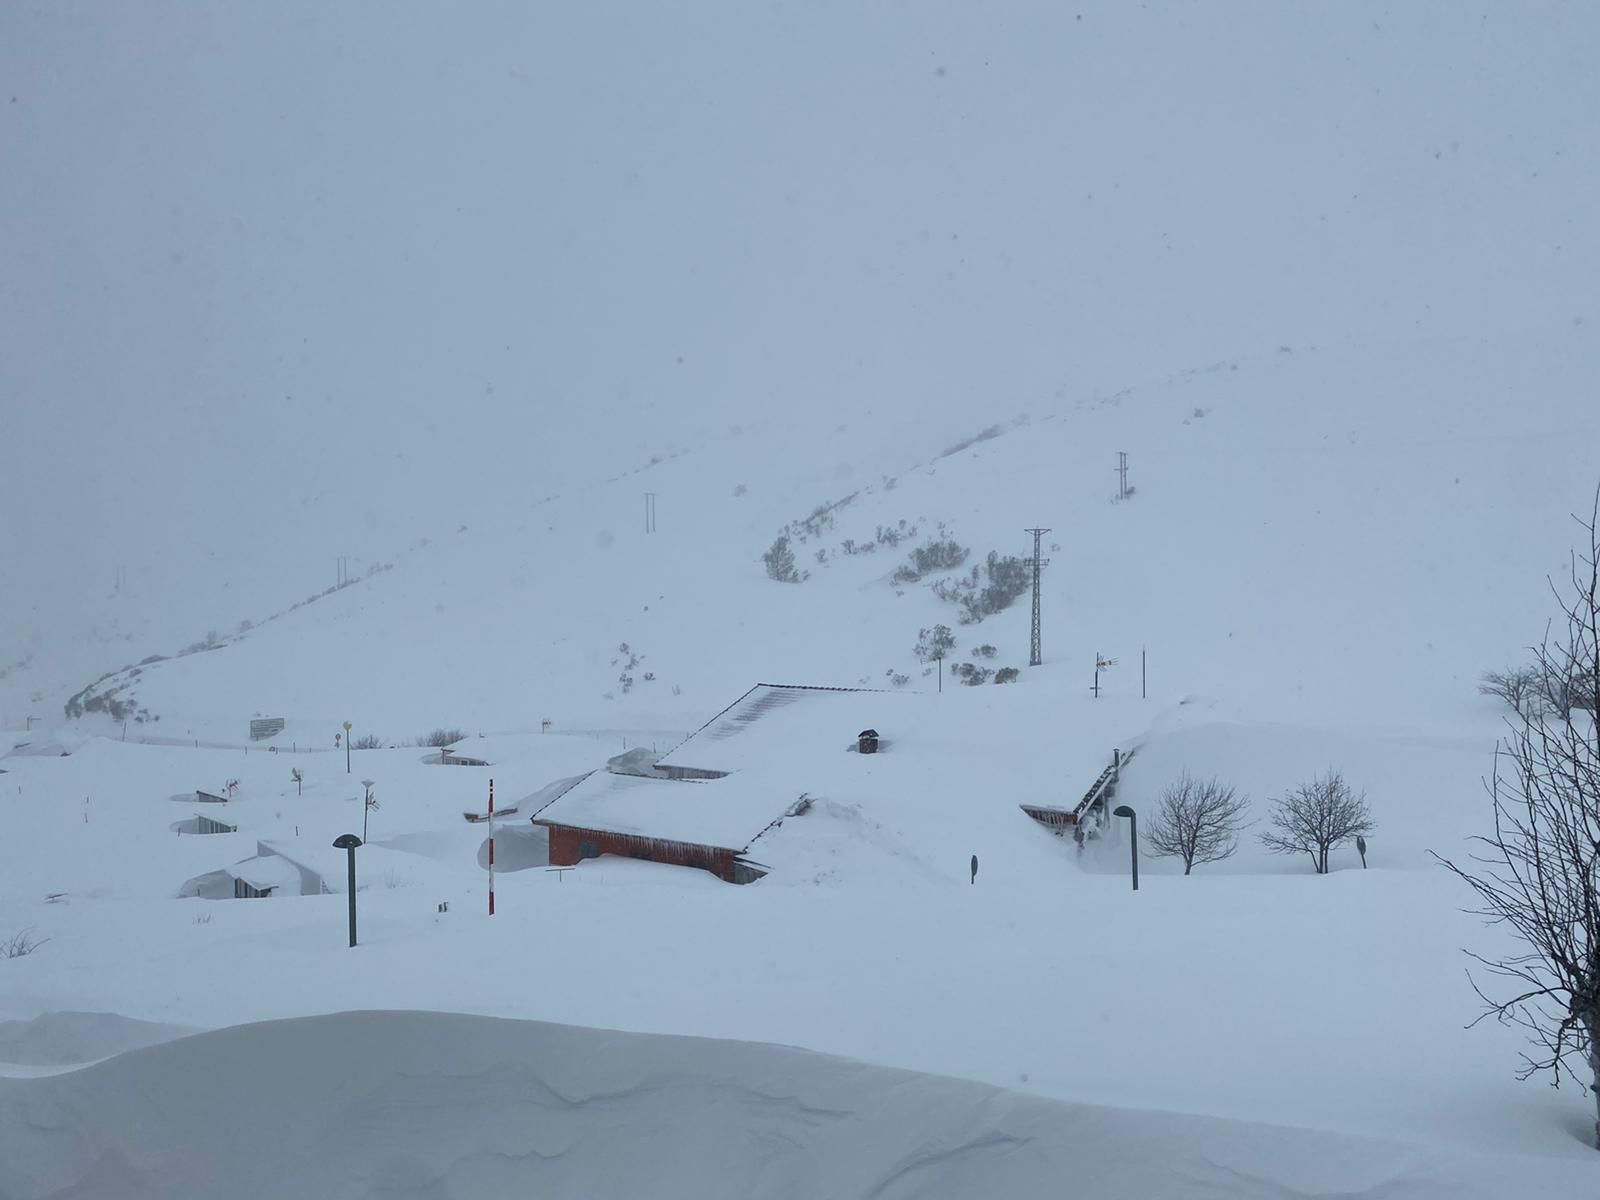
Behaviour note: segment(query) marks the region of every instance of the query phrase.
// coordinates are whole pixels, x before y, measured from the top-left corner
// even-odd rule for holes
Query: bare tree
[[[1261,834],[1262,843],[1271,851],[1286,854],[1306,853],[1311,856],[1317,874],[1328,874],[1328,857],[1331,850],[1348,841],[1371,833],[1374,826],[1364,793],[1357,793],[1330,767],[1328,774],[1301,785],[1276,801],[1269,817],[1271,828]]]
[[[1534,665],[1495,671],[1484,672],[1480,677],[1478,693],[1503,699],[1518,715],[1531,715],[1545,704],[1552,687],[1542,670]]]
[[[1163,790],[1156,812],[1150,820],[1146,841],[1156,855],[1182,857],[1185,875],[1190,874],[1195,864],[1213,862],[1228,858],[1236,852],[1248,801],[1214,778],[1199,780],[1193,778],[1185,771],[1178,781]]]
[[[1522,944],[1520,951],[1493,958],[1467,952],[1493,979],[1510,982],[1491,996],[1472,980],[1487,1015],[1527,1030],[1537,1051],[1525,1055],[1521,1079],[1548,1071],[1558,1087],[1564,1074],[1582,1085],[1571,1060],[1586,1061],[1600,1117],[1600,852],[1600,723],[1592,710],[1575,703],[1511,719],[1510,731],[1497,747],[1492,774],[1486,785],[1493,808],[1494,832],[1474,838],[1467,865],[1439,860],[1476,892],[1479,916],[1509,929]],[[1547,639],[1535,652],[1542,676],[1566,681],[1573,696],[1600,694],[1600,490],[1588,521],[1578,519],[1587,536],[1587,551],[1573,553],[1568,586],[1551,585],[1565,622],[1565,631]],[[1599,1119],[1594,1134],[1600,1148]]]

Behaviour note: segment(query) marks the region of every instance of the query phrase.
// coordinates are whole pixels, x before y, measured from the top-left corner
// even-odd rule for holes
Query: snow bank
[[[42,1014],[29,1021],[0,1021],[0,1064],[32,1066],[54,1066],[89,1062],[132,1050],[167,1042],[195,1031],[185,1026],[134,1020],[114,1013],[61,1011]]]
[[[0,1081],[0,1193],[14,1199],[226,1195],[234,1198],[513,1195],[656,1198],[1061,1196],[1138,1200],[1218,1195],[1271,1198],[1333,1193],[1388,1198],[1577,1194],[1593,1188],[1600,1169],[1585,1152],[1545,1159],[1433,1154],[1386,1142],[1221,1120],[1049,1101],[955,1079],[897,1071],[780,1047],[417,1012],[353,1012],[233,1028],[134,1053],[67,1076]]]

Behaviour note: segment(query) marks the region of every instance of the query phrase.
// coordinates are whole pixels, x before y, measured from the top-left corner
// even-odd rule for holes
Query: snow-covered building
[[[331,891],[320,872],[300,861],[277,843],[262,841],[257,843],[257,854],[230,866],[189,879],[180,889],[179,896],[212,899],[237,898],[259,898],[277,895],[321,895]]]
[[[766,867],[748,856],[760,836],[806,808],[806,795],[794,791],[796,763],[857,749],[857,731],[882,721],[885,707],[897,699],[886,693],[854,689],[758,684],[666,755],[656,758],[636,750],[612,760],[605,768],[548,788],[531,821],[549,830],[550,864],[564,867],[606,854],[700,868],[732,883],[752,882],[766,873]]]

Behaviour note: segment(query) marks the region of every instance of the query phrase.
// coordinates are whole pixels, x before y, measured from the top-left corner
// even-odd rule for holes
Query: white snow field
[[[1482,787],[1507,710],[1476,690],[1481,672],[1525,662],[1600,482],[1600,141],[1599,9],[1584,3],[893,5],[112,5],[0,5],[0,863],[0,960],[0,1198],[262,1195],[1409,1197],[1576,1195],[1600,1186],[1591,1096],[1517,1079],[1523,1036],[1478,1016],[1464,953],[1514,950],[1433,856],[1459,856],[1490,816]],[[1183,771],[1233,784],[1252,806],[1237,856],[1195,870],[1142,853],[1135,893],[1123,819],[1081,849],[1024,816],[1021,803],[1071,808],[1117,751],[1130,752],[1116,798],[1146,817]],[[1331,767],[1368,795],[1377,829],[1322,875],[1259,844],[1270,800]],[[648,835],[728,840],[767,875],[736,887],[705,872],[607,855],[552,872],[541,811]],[[962,607],[1043,529],[1042,665],[1030,667],[1031,597],[964,624]],[[850,689],[773,712],[725,737],[706,724],[758,684]],[[664,782],[603,773],[609,758],[635,750],[725,778]],[[347,947],[344,832],[360,833],[357,948]],[[490,779],[501,812],[490,918],[485,813]],[[775,581],[762,560],[784,536],[798,581]],[[913,571],[913,551],[950,540],[942,566]],[[441,764],[431,731],[483,766]],[[850,752],[870,725],[882,753]]]
[[[1382,1139],[1319,1135],[1274,1126],[1050,1101],[945,1077],[891,1070],[779,1047],[431,1013],[352,1012],[332,1016],[240,1026],[129,1054],[78,1072],[28,1083],[0,1079],[0,1187],[6,1195],[129,1199],[197,1195],[363,1197],[502,1195],[621,1198],[874,1196],[886,1198],[1066,1195],[1162,1200],[1210,1196],[1265,1198],[1333,1194],[1410,1198],[1577,1194],[1592,1178],[1585,1162],[1423,1151]]]

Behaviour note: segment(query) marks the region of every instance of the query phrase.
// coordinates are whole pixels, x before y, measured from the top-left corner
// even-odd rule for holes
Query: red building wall
[[[573,866],[587,858],[608,854],[707,870],[727,882],[734,882],[736,851],[721,847],[628,835],[555,824],[548,827],[550,843],[549,860],[553,866]]]

